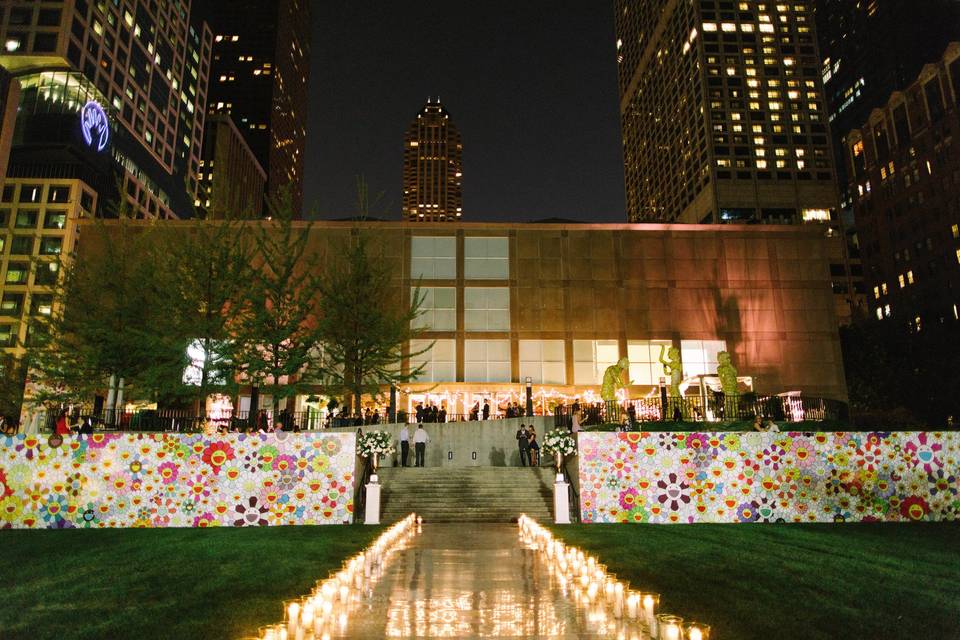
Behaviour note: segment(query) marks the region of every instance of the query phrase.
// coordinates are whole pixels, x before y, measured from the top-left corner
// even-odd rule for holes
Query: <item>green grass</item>
[[[134,529],[124,530],[0,531],[0,638],[57,638],[62,640],[89,638],[237,638],[256,633],[257,627],[282,621],[282,601],[303,595],[332,570],[338,569],[343,559],[367,545],[380,531],[379,527],[345,526],[232,529]]]
[[[718,639],[799,639],[868,638],[873,639],[960,638],[960,526],[956,523],[926,523],[922,524],[768,525],[576,525],[553,527],[565,540],[595,554],[609,569],[636,588],[660,593],[663,611],[711,624]]]

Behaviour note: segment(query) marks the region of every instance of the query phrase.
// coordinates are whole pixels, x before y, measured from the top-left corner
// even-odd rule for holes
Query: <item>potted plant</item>
[[[396,450],[392,443],[391,435],[385,431],[369,431],[359,435],[357,441],[357,451],[360,456],[370,459],[373,471],[371,481],[376,482],[376,474],[379,464],[380,457],[393,454]]]
[[[564,458],[574,454],[576,450],[576,442],[574,438],[568,431],[561,429],[557,429],[547,433],[545,437],[543,445],[544,449],[554,455],[558,475],[557,480],[562,482],[563,478],[561,472]]]

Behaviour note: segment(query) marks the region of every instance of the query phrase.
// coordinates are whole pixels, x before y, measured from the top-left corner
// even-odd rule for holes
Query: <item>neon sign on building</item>
[[[99,152],[105,149],[109,140],[109,125],[107,115],[99,103],[95,101],[88,101],[81,110],[81,131],[84,139],[87,145],[94,148]]]

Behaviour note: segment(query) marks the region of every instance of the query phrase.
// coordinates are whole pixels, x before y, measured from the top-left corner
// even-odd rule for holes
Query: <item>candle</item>
[[[659,594],[645,594],[643,597],[643,608],[645,617],[649,620],[653,618],[655,613],[656,607],[659,601]]]
[[[341,602],[347,602],[349,598],[349,591],[348,586],[342,585],[339,590],[339,598]]]
[[[659,614],[656,618],[658,633],[656,637],[660,640],[681,640],[683,619],[676,616],[665,614]]]
[[[703,635],[699,628],[695,627],[690,627],[688,634],[688,640],[703,640]]]
[[[709,640],[710,636],[710,626],[697,622],[690,622],[686,629],[686,640]]]
[[[299,602],[294,601],[289,603],[287,607],[287,629],[288,633],[293,634],[296,632],[299,622],[300,612],[301,607]]]
[[[640,600],[639,594],[631,593],[627,598],[627,611],[629,619],[636,619],[638,616],[638,608]]]

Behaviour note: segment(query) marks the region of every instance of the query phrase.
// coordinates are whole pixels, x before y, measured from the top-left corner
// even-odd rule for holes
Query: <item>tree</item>
[[[287,192],[270,202],[271,219],[253,227],[253,269],[242,299],[233,313],[228,328],[234,337],[234,352],[238,370],[253,386],[270,392],[273,398],[273,411],[278,409],[280,400],[294,396],[302,389],[302,375],[308,375],[315,363],[318,338],[316,323],[318,255],[308,250],[309,232],[313,224],[295,225],[291,195]]]
[[[25,361],[11,353],[0,353],[0,416],[6,424],[16,424],[19,420],[26,374]]]
[[[89,401],[92,395],[122,380],[128,393],[151,398],[165,382],[182,371],[185,364],[185,347],[165,320],[165,311],[162,307],[164,281],[158,268],[153,224],[131,220],[126,204],[117,207],[117,219],[108,224],[100,220],[93,222],[100,227],[87,241],[88,247],[82,258],[62,256],[58,262],[38,261],[34,268],[63,272],[53,286],[54,302],[50,316],[36,318],[32,324],[27,354],[31,380],[36,386],[32,402],[52,404]]]
[[[162,272],[168,284],[163,288],[168,298],[165,305],[172,328],[199,358],[192,359],[189,370],[190,379],[177,380],[175,384],[188,383],[179,393],[191,396],[200,414],[204,413],[207,399],[213,393],[232,394],[237,387],[234,343],[230,335],[231,314],[240,307],[245,288],[250,282],[253,251],[243,225],[234,219],[226,218],[222,220],[199,219],[185,232],[179,228],[166,231],[160,241]]]
[[[393,275],[382,253],[374,256],[369,238],[357,228],[347,243],[332,252],[319,283],[319,307],[322,312],[318,322],[319,338],[323,346],[323,359],[320,367],[321,379],[331,393],[345,393],[352,396],[353,412],[360,414],[362,395],[379,391],[380,385],[407,382],[422,374],[422,365],[404,374],[400,366],[405,345],[423,334],[423,328],[414,328],[414,321],[421,315],[423,299],[418,286],[414,291],[410,305],[405,307],[395,300],[396,286],[391,281]],[[407,355],[415,357],[431,349],[432,344],[427,348]]]

